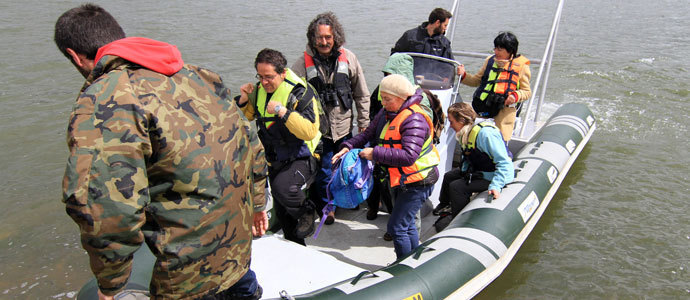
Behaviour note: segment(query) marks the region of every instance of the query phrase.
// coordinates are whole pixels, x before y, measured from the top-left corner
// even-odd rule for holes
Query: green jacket
[[[91,267],[101,290],[107,295],[112,295],[124,287],[131,271],[132,255],[145,241],[157,258],[150,287],[153,296],[171,298],[190,298],[227,289],[245,274],[250,265],[253,212],[263,210],[265,179],[267,170],[263,148],[255,132],[229,95],[219,76],[209,70],[187,65],[169,77],[129,62],[117,56],[107,55],[99,60],[77,99],[70,117],[67,138],[70,153],[63,182],[63,198],[67,212],[80,227],[82,245],[89,255]]]
[[[405,76],[413,85],[415,85],[414,74],[413,72],[414,68],[414,60],[410,55],[401,53],[395,53],[390,56],[382,70],[384,72],[392,74],[397,74]],[[421,93],[423,97],[420,103],[420,105],[427,114],[433,119],[433,112],[431,106],[430,101],[425,93]]]

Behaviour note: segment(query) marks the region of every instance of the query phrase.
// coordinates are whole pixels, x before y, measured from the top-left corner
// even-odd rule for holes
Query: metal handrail
[[[460,65],[460,62],[446,58],[428,54],[423,53],[411,52],[399,52],[402,54],[406,54],[415,57],[419,57],[432,59],[436,60],[453,64],[457,66]]]
[[[451,18],[450,23],[448,27],[449,28],[451,29],[449,33],[447,30],[446,34],[447,38],[451,41],[453,41],[456,25],[457,20],[460,19],[457,17],[453,17],[455,18]],[[450,11],[452,15],[452,16],[456,16],[459,6],[459,0],[454,0],[454,2],[452,6]]]
[[[491,55],[493,54],[491,53],[472,52],[470,51],[454,51],[452,52],[454,56],[459,56],[477,58],[486,58]],[[530,64],[533,65],[540,65],[542,61],[543,60],[537,59],[531,60],[530,58]]]
[[[533,94],[528,101],[527,118],[530,116],[533,106],[534,98],[539,90],[541,80],[545,65],[549,66],[546,68],[550,70],[551,60],[553,49],[555,45],[555,39],[559,26],[564,0],[560,0],[555,14],[550,32],[542,59],[546,64],[541,64],[539,71]],[[538,105],[537,111],[540,112],[543,104],[543,96],[545,93],[547,80],[545,80],[545,84]],[[519,136],[523,137],[526,126],[526,122],[522,122]],[[534,123],[538,121],[539,117],[538,112],[534,117]]]
[[[541,115],[541,111],[544,102],[546,90],[548,83],[553,55],[557,38],[557,33],[560,25],[559,21],[556,26],[556,29],[554,33],[554,37],[552,42],[552,46],[549,52],[548,62],[546,72],[544,79],[544,84],[539,98],[539,102],[536,109],[535,116],[535,122],[539,122],[539,116]],[[559,18],[560,20],[560,15]]]

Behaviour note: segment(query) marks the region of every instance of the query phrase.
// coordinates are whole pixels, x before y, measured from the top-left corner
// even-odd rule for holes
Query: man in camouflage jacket
[[[184,64],[176,46],[144,38],[124,38],[124,33],[112,16],[98,6],[87,4],[68,11],[57,20],[55,32],[55,43],[87,79],[71,113],[67,135],[70,154],[63,182],[63,198],[67,212],[80,227],[82,245],[89,255],[91,268],[98,282],[100,298],[106,299],[122,290],[128,281],[132,267],[132,255],[145,242],[157,258],[150,286],[152,298],[258,299],[262,292],[250,267],[252,229],[259,235],[266,229],[266,215],[263,209],[267,170],[263,147],[245,117],[229,97],[229,92],[218,75],[206,69]]]

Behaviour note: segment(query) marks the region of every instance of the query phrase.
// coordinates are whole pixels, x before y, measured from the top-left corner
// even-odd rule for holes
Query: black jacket
[[[451,47],[451,43],[443,34],[439,34],[432,36],[429,35],[426,29],[428,22],[424,22],[419,26],[405,32],[399,39],[391,50],[391,54],[398,52],[409,52],[422,53],[453,59]]]

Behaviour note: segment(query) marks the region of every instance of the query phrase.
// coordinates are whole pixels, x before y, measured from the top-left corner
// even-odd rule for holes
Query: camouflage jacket
[[[150,287],[153,298],[194,298],[228,289],[244,274],[250,265],[253,212],[263,210],[265,179],[267,170],[263,148],[255,131],[230,97],[219,75],[205,69],[188,65],[169,77],[129,62],[117,56],[108,55],[100,59],[83,87],[70,116],[67,138],[70,153],[63,182],[63,198],[67,212],[80,227],[82,245],[89,255],[91,268],[103,293],[112,296],[124,287],[131,272],[132,255],[145,241],[157,258]]]

